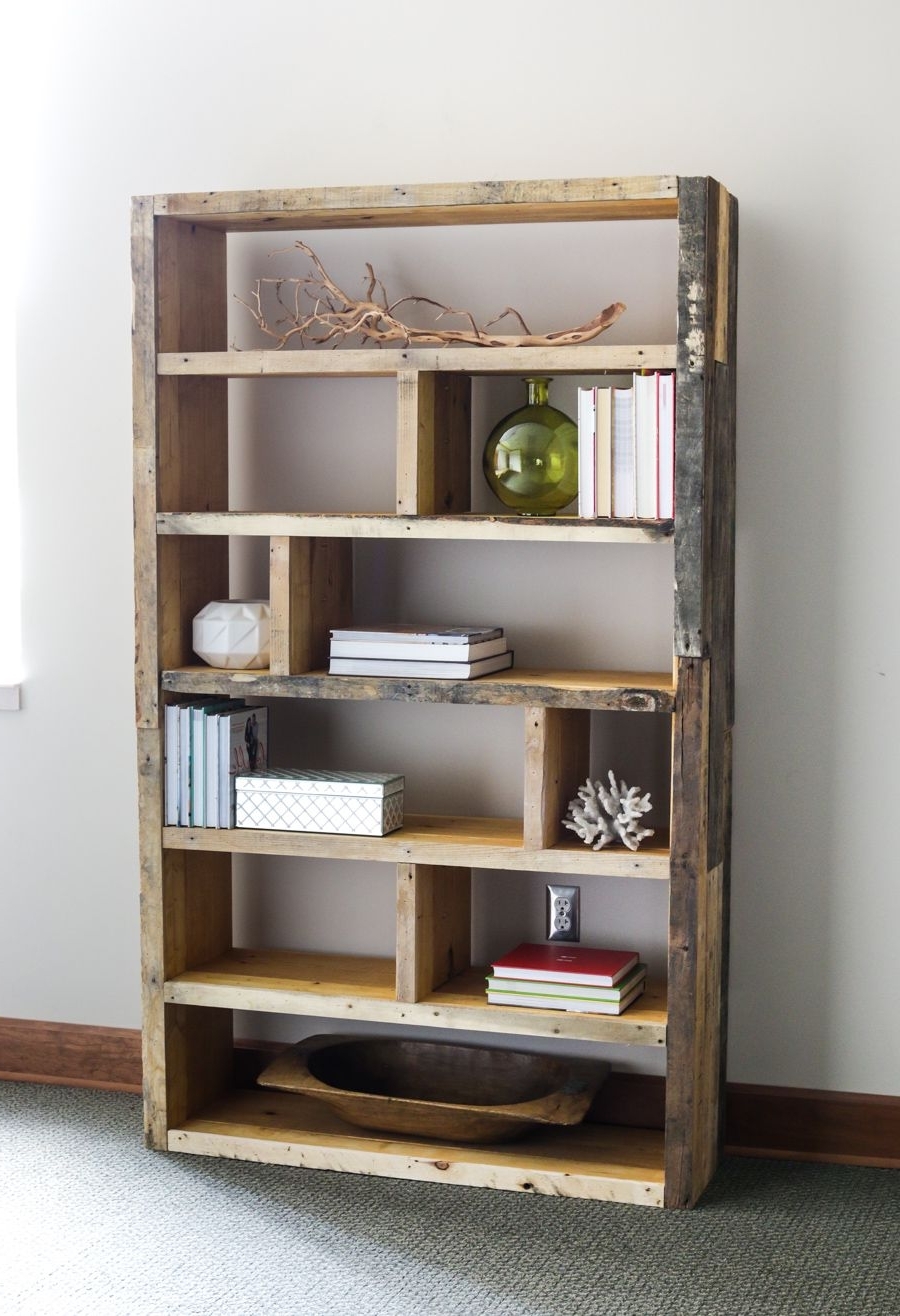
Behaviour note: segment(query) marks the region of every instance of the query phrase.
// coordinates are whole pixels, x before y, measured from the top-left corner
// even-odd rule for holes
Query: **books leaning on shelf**
[[[448,628],[402,625],[332,630],[331,635],[329,674],[342,675],[452,679],[467,680],[511,667],[514,660],[502,628],[494,627],[462,627]]]
[[[674,516],[674,444],[675,434],[674,373],[658,372],[634,372],[631,387],[605,386],[578,389],[579,517],[669,520]]]
[[[246,707],[243,700],[206,698],[166,705],[164,723],[165,825],[191,827],[230,827],[234,825],[234,778],[237,773],[266,765],[268,738],[266,707]]]

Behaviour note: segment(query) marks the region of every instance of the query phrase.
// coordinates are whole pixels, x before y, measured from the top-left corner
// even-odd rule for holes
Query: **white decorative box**
[[[281,769],[265,768],[255,772],[238,774],[236,778],[236,827],[372,836],[383,836],[403,825],[404,776],[391,774],[300,769]]]

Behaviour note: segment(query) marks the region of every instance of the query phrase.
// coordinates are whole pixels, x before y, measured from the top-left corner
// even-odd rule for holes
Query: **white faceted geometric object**
[[[193,649],[197,656],[214,667],[230,669],[253,669],[269,667],[270,606],[268,600],[217,600],[207,604],[193,619]]]

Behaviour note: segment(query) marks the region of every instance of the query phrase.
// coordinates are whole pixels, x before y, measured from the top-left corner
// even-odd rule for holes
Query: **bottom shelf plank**
[[[361,1130],[346,1123],[320,1103],[295,1094],[256,1090],[233,1091],[168,1133],[168,1150],[235,1159],[427,1181],[657,1206],[663,1205],[663,1135],[660,1131],[585,1124],[569,1129],[538,1130],[513,1143],[484,1146],[434,1144]]]

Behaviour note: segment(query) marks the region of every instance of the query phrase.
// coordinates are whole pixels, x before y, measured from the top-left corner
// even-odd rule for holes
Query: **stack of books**
[[[667,520],[674,517],[675,375],[664,372],[635,372],[630,385],[587,388],[578,390],[579,516],[586,518],[607,517]]]
[[[235,826],[235,778],[237,774],[266,767],[268,759],[268,712],[265,706],[247,706],[243,700],[207,697],[186,703],[173,703],[166,706],[164,724],[165,824],[169,826],[228,828]]]
[[[509,668],[513,663],[513,653],[509,648],[502,628],[481,626],[439,627],[394,624],[331,630],[329,673],[333,675],[426,678],[467,680]]]
[[[638,952],[585,947],[568,943],[535,944],[523,943],[492,964],[492,974],[487,979],[487,998],[489,1003],[612,1015],[620,1014],[644,993],[646,982],[646,965],[639,962]]]

